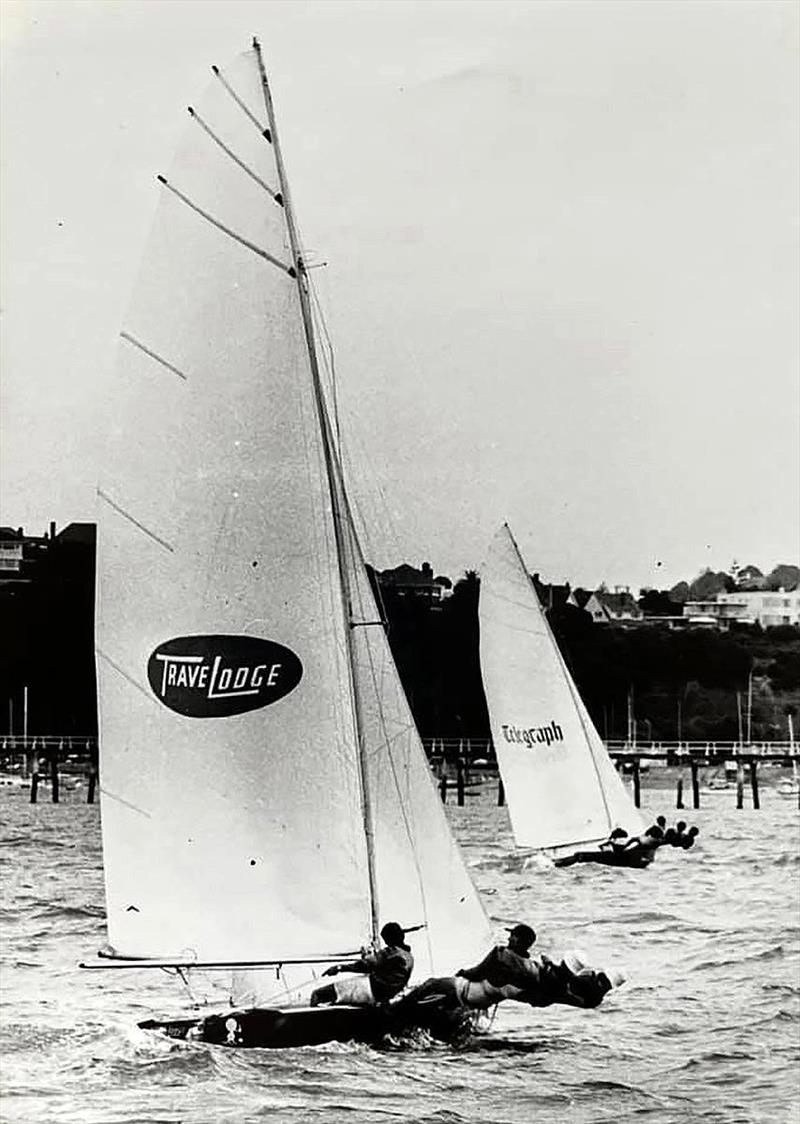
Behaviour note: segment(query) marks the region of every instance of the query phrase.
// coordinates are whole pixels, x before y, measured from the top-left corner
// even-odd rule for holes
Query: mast
[[[355,734],[358,747],[358,769],[367,853],[367,865],[369,886],[372,938],[377,941],[380,926],[375,863],[375,850],[373,816],[370,796],[359,694],[355,683],[351,584],[345,561],[346,514],[342,510],[338,490],[344,495],[344,484],[340,466],[337,461],[329,419],[325,403],[315,346],[312,314],[310,306],[305,265],[303,261],[288,182],[282,157],[271,93],[258,39],[254,37],[253,46],[257,59],[268,123],[265,138],[273,147],[302,316],[311,373],[315,404],[322,437],[325,464],[330,494],[346,635],[350,689],[355,721]]]

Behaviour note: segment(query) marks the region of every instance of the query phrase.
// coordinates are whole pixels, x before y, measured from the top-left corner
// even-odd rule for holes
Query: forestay
[[[588,714],[560,652],[509,528],[505,524],[494,538],[481,577],[479,618],[481,665],[494,745],[505,790],[516,844],[537,849],[562,849],[599,842],[617,825],[637,834],[644,826]]]

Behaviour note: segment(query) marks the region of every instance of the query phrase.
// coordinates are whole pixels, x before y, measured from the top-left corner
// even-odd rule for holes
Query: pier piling
[[[498,807],[503,807],[505,803],[505,791],[502,777],[498,776],[498,780],[497,803]]]
[[[30,755],[26,755],[26,767],[30,775],[30,804],[36,804],[38,799],[39,773],[39,760],[37,743],[35,739],[33,745]]]
[[[447,802],[448,780],[447,774],[443,770],[439,784],[439,789],[443,805]]]
[[[751,758],[750,763],[750,775],[753,809],[760,810],[760,804],[758,784],[757,767],[758,763],[755,758]]]
[[[700,796],[698,770],[698,763],[693,757],[690,761],[692,792],[692,805],[693,809],[700,809]]]
[[[465,787],[464,766],[462,758],[459,757],[457,764],[457,775],[456,779],[457,787],[457,802],[458,806],[464,806],[465,800]]]
[[[681,771],[677,780],[676,803],[676,808],[680,810],[684,809],[683,794],[683,775]]]
[[[742,761],[737,761],[736,782],[736,804],[737,810],[742,810],[744,805],[744,767]]]
[[[60,798],[59,785],[58,760],[58,747],[53,747],[50,751],[49,758],[51,789],[51,797],[52,803],[59,803]]]
[[[637,756],[633,761],[632,771],[633,781],[633,789],[634,803],[636,808],[641,808],[641,790],[640,767],[640,761]]]

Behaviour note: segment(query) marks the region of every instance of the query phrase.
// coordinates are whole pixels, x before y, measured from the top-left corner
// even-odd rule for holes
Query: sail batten
[[[617,825],[635,834],[645,826],[624,787],[591,720],[552,633],[512,534],[506,525],[496,535],[481,573],[480,614],[481,665],[493,739],[517,845],[540,850],[563,850],[600,841]]]

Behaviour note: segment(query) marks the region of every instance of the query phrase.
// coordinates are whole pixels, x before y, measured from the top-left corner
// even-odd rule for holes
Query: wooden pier
[[[98,754],[97,739],[93,737],[55,736],[30,736],[6,735],[0,737],[0,767],[7,778],[28,786],[30,804],[38,803],[41,783],[49,783],[51,803],[59,803],[61,798],[61,787],[64,776],[78,776],[87,783],[87,803],[94,803],[98,772]]]
[[[792,766],[796,776],[800,765],[800,744],[786,741],[740,743],[736,742],[646,742],[632,743],[617,741],[605,743],[609,753],[620,772],[630,776],[635,806],[641,807],[642,774],[650,765],[667,766],[678,770],[675,791],[675,807],[680,810],[688,807],[699,809],[701,805],[700,770],[709,768],[735,771],[736,807],[744,809],[747,774],[752,807],[760,810],[759,766],[770,764]],[[486,739],[450,739],[425,739],[424,745],[438,782],[442,799],[446,802],[451,786],[455,783],[457,804],[463,806],[474,774],[497,773],[496,759],[492,742]],[[498,776],[498,807],[506,802],[502,783]]]
[[[792,766],[795,780],[800,770],[800,745],[796,742],[783,741],[742,743],[736,742],[636,742],[610,741],[605,744],[619,771],[630,777],[635,806],[641,807],[642,775],[651,766],[667,766],[678,770],[675,789],[675,805],[677,809],[701,807],[700,770],[711,768],[729,775],[735,789],[737,809],[744,809],[748,787],[751,805],[755,810],[761,807],[759,766],[772,765]],[[49,783],[51,802],[58,803],[61,796],[61,785],[65,775],[79,776],[86,786],[86,802],[95,802],[98,779],[98,745],[95,737],[0,735],[0,768],[9,780],[30,786],[30,803],[38,802],[42,783]],[[497,806],[505,805],[505,790],[498,775],[494,747],[489,739],[455,738],[435,738],[422,741],[444,803],[454,790],[457,804],[463,807],[468,796],[477,794],[477,782],[488,776],[497,777]]]

